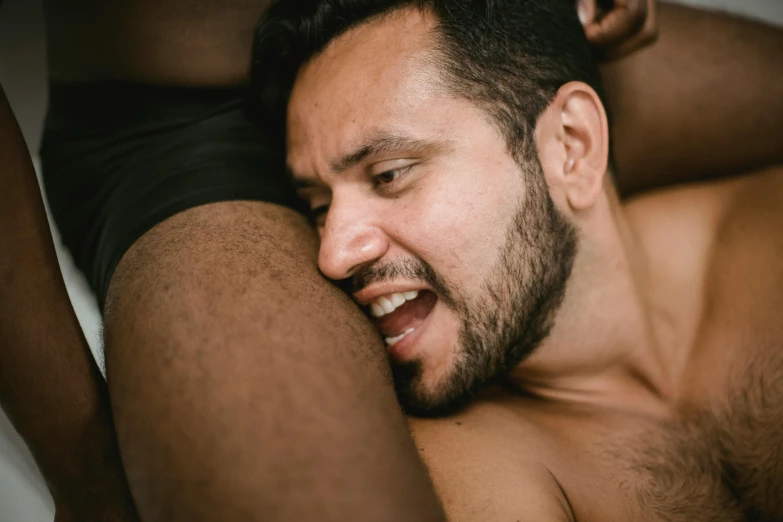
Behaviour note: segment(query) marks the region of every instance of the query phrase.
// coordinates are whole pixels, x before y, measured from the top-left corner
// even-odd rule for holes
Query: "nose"
[[[385,254],[388,248],[388,239],[381,229],[372,223],[372,219],[365,205],[359,205],[351,206],[333,199],[322,234],[318,260],[319,268],[326,277],[335,280],[341,280],[352,276],[360,269],[375,262]]]

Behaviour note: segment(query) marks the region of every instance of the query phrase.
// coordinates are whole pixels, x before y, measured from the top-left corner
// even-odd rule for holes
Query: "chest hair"
[[[726,401],[716,408],[685,412],[680,417],[644,434],[633,443],[634,453],[627,471],[634,476],[632,482],[643,512],[653,513],[654,517],[675,522],[713,521],[718,522],[783,522],[783,341],[776,339],[754,350],[759,355],[734,373]]]

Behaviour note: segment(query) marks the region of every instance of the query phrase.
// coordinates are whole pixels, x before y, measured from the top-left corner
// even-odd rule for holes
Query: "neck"
[[[660,347],[659,334],[655,327],[650,308],[645,299],[649,294],[645,260],[613,194],[609,193],[584,215],[579,216],[581,242],[563,302],[558,312],[550,334],[530,357],[516,368],[509,377],[513,384],[532,394],[553,400],[597,404],[605,406],[662,411],[672,394],[670,364]]]

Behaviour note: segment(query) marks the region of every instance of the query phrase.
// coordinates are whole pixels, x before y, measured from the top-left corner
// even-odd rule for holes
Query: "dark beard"
[[[359,288],[371,282],[398,277],[426,282],[437,294],[439,298],[458,315],[462,324],[454,367],[432,392],[422,385],[421,361],[393,363],[392,368],[398,400],[407,414],[421,416],[432,416],[449,414],[463,407],[483,384],[506,374],[530,355],[548,335],[554,323],[555,315],[563,300],[576,253],[577,240],[575,228],[557,211],[549,195],[537,154],[525,172],[528,188],[527,197],[512,220],[499,261],[485,282],[480,300],[469,301],[439,277],[429,265],[420,260],[411,260],[366,270],[354,280],[354,287]]]

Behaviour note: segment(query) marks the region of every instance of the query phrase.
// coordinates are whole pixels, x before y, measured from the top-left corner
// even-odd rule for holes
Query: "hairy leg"
[[[408,434],[406,423],[395,399],[384,351],[376,332],[351,301],[323,279],[316,268],[317,241],[304,219],[291,211],[263,203],[227,202],[195,208],[169,219],[144,235],[122,259],[112,281],[106,307],[106,354],[109,386],[121,450],[134,496],[144,521],[288,520],[392,521],[445,520],[429,479]]]

